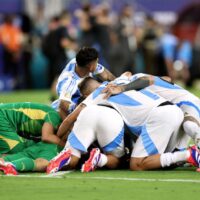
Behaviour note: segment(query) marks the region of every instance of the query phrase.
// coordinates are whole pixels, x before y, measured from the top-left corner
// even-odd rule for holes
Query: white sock
[[[186,134],[190,135],[192,138],[193,139],[195,140],[196,138],[200,138],[200,128],[195,122],[189,121],[187,121],[183,123],[183,128]]]
[[[98,167],[102,167],[106,165],[108,161],[108,159],[106,155],[101,153],[100,156],[100,157],[99,161],[97,165]]]
[[[66,146],[65,144],[64,150],[66,150],[70,149],[71,150],[71,154],[79,158],[81,157],[81,152],[78,150],[72,147],[68,141],[67,140]]]
[[[160,160],[162,168],[163,167],[167,167],[180,162],[186,162],[189,156],[190,155],[188,150],[184,150],[186,151],[180,151],[172,153],[167,153],[161,154]]]

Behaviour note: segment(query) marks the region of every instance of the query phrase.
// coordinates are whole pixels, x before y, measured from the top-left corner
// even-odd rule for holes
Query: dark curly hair
[[[86,65],[93,61],[95,61],[98,57],[98,53],[96,49],[95,48],[87,47],[82,47],[78,52],[76,55],[76,61],[79,67],[86,67]]]

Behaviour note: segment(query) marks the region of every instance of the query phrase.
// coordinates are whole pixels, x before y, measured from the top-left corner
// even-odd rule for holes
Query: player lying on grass
[[[127,79],[124,85],[116,86],[116,84],[108,84],[106,88],[102,92],[106,93],[105,98],[112,96],[110,95],[115,95],[125,91],[131,90],[133,89],[140,90],[147,87],[150,90],[161,96],[180,107],[184,114],[183,128],[185,133],[193,139],[196,145],[200,148],[200,99],[188,91],[177,85],[173,83],[169,80],[164,79],[154,76],[146,74],[136,74],[131,77],[129,72],[129,74],[125,74],[124,78],[127,77]],[[184,139],[188,144],[189,137]]]
[[[82,154],[87,152],[89,146],[96,141],[97,141],[103,152],[102,154],[98,148],[93,149],[90,154],[90,158],[82,167],[82,172],[88,172],[94,170],[94,167],[101,167],[106,166],[109,168],[114,169],[119,165],[120,159],[124,154],[124,142],[123,138],[124,134],[124,124],[122,119],[120,115],[117,111],[112,108],[107,107],[103,106],[94,105],[86,108],[81,112],[77,119],[71,132],[68,137],[67,144],[66,142],[65,149],[60,154],[51,161],[47,168],[47,173],[51,173],[56,172],[61,169],[64,165],[71,169],[75,168]],[[91,163],[97,163],[94,165]]]
[[[9,175],[16,175],[19,173],[17,172],[22,172],[33,171],[42,172],[46,171],[46,168],[50,160],[54,157],[60,152],[61,148],[55,144],[51,144],[43,142],[39,142],[27,148],[26,148],[22,151],[18,153],[12,154],[7,155],[0,158],[0,170],[4,172],[4,174]]]
[[[17,153],[21,151],[25,148],[41,140],[50,143],[54,143],[64,147],[65,144],[55,133],[61,123],[61,119],[59,115],[55,110],[50,107],[46,105],[35,103],[30,103],[26,102],[24,103],[18,103],[0,104],[0,154],[6,154]]]
[[[80,91],[86,96],[90,94],[76,109],[73,113],[68,116],[63,122],[60,131],[66,131],[76,119],[79,114],[87,105],[98,104],[112,107],[120,113],[124,121],[131,131],[134,134],[138,137],[131,156],[130,167],[131,170],[145,170],[156,169],[169,166],[181,162],[187,162],[191,163],[195,166],[199,167],[199,152],[195,146],[187,150],[180,152],[171,153],[176,147],[179,142],[182,138],[178,133],[178,131],[183,119],[183,113],[179,108],[158,95],[148,90],[138,91],[133,90],[107,98],[106,100],[101,92],[105,87],[107,83],[100,84],[100,83],[89,77],[88,77],[80,84]],[[62,158],[62,154],[67,150],[67,148],[53,160],[52,163],[57,163],[54,168],[59,169],[60,162],[65,163],[65,159]],[[95,158],[87,160],[95,169],[96,165],[96,162],[91,162],[96,159]]]
[[[113,74],[106,69],[105,67],[98,63],[98,53],[96,49],[88,47],[83,47],[77,52],[76,57],[69,62],[64,69],[58,79],[58,82],[56,88],[57,94],[58,92],[59,99],[54,102],[53,102],[52,106],[53,108],[58,110],[63,119],[64,119],[73,108],[79,101],[80,96],[81,96],[79,91],[78,88],[78,83],[85,77],[89,75],[98,77],[99,79],[103,81],[108,80],[112,80],[115,78]]]

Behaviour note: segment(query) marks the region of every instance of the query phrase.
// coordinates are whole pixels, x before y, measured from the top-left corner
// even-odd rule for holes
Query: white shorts
[[[144,157],[152,155],[159,154],[166,152],[169,152],[176,148],[177,139],[178,135],[178,131],[180,127],[183,120],[183,112],[177,106],[173,105],[166,105],[164,106],[160,106],[153,109],[149,115],[149,116],[144,126],[142,127],[142,131],[135,144],[132,152],[131,157]]]
[[[124,123],[119,113],[115,110],[111,108],[103,106],[92,105],[86,107],[80,114],[77,119],[72,130],[72,131],[68,137],[68,143],[72,148],[72,153],[74,148],[82,153],[87,152],[88,147],[94,142],[97,141],[105,153],[111,153],[117,157],[120,157],[124,155]]]

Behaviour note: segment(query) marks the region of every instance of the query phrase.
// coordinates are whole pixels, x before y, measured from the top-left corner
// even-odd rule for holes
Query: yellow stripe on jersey
[[[11,150],[20,142],[15,140],[14,140],[6,138],[7,137],[0,136],[0,140],[1,139],[6,142]]]
[[[27,108],[23,109],[25,108],[21,108],[17,109],[12,109],[20,112],[22,112],[26,115],[31,119],[44,119],[44,118],[46,114],[46,112],[38,109]]]

